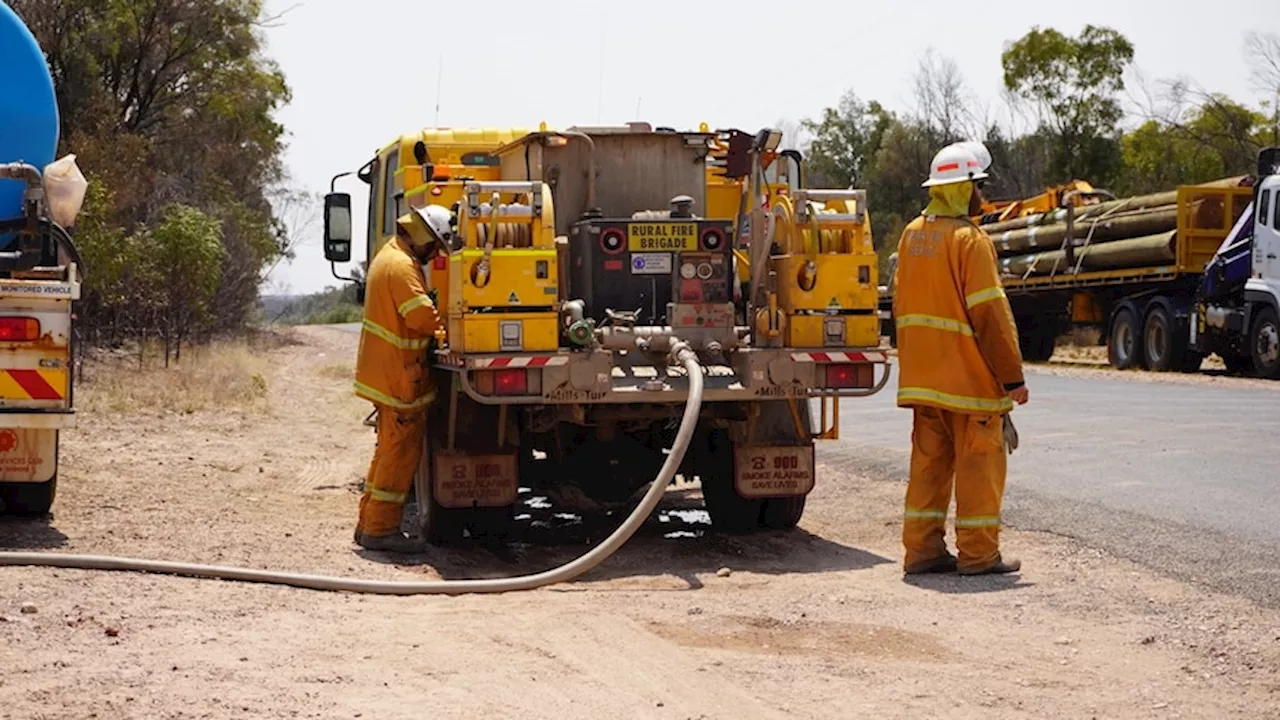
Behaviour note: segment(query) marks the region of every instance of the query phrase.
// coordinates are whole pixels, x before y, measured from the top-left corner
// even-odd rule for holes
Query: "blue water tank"
[[[29,30],[7,3],[0,2],[0,89],[0,163],[22,161],[41,169],[54,160],[58,141],[59,117],[52,79],[42,51]],[[25,185],[22,181],[0,180],[0,221],[18,217],[22,211],[21,200]],[[0,245],[7,245],[11,237],[0,236]]]

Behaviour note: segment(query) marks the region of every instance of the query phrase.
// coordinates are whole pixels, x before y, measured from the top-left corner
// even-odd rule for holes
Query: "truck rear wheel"
[[[773,530],[782,530],[791,529],[798,525],[804,513],[807,496],[785,498],[775,498],[764,501],[764,508],[761,523],[765,528]]]
[[[1251,356],[1254,369],[1258,376],[1271,379],[1280,379],[1280,320],[1274,308],[1268,305],[1261,308],[1254,322],[1250,338]]]
[[[1148,369],[1157,372],[1167,372],[1179,366],[1172,323],[1164,307],[1157,305],[1148,313],[1143,332],[1143,351]]]
[[[442,399],[434,404],[429,412],[426,444],[421,465],[414,481],[414,492],[418,509],[417,518],[421,534],[428,542],[438,545],[454,545],[465,539],[468,533],[474,539],[502,540],[509,534],[513,518],[513,506],[462,508],[445,508],[434,497],[432,477],[435,470],[435,454],[445,448],[448,434],[449,399]],[[462,453],[479,455],[497,452],[498,408],[490,406],[483,406],[460,394],[458,398],[456,447]],[[437,387],[447,388],[453,379],[446,373],[440,373],[436,381]]]
[[[445,508],[436,501],[430,480],[433,462],[432,453],[429,449],[423,456],[426,461],[415,480],[415,490],[418,506],[418,520],[421,536],[433,544],[443,546],[455,545],[462,542],[469,532],[471,539],[503,540],[509,534],[513,519],[512,507]]]
[[[734,482],[733,447],[726,430],[715,429],[706,435],[706,442],[699,465],[699,472],[704,502],[714,530],[727,533],[741,533],[752,532],[760,527],[765,501],[744,499],[737,493]]]
[[[1115,368],[1121,370],[1127,370],[1141,365],[1141,345],[1138,339],[1141,337],[1136,313],[1129,307],[1124,307],[1117,311],[1113,320],[1108,343],[1108,356],[1110,364]]]
[[[5,513],[21,517],[42,517],[48,514],[55,500],[57,480],[56,476],[44,483],[11,483],[0,485],[0,500],[3,504]]]
[[[726,431],[717,429],[709,434],[705,453],[699,467],[706,507],[714,528],[726,532],[750,532],[758,530],[782,530],[794,528],[803,517],[807,496],[786,497],[750,500],[739,496],[734,482],[734,449]],[[787,401],[764,401],[748,442],[785,445],[801,442]],[[808,442],[812,423],[808,400],[801,403],[801,428],[804,435],[803,442]]]

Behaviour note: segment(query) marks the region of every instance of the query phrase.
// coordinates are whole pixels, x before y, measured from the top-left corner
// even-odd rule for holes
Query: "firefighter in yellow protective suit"
[[[421,538],[410,538],[400,531],[402,511],[422,457],[428,407],[437,394],[426,368],[426,349],[441,321],[427,292],[421,266],[451,243],[450,211],[434,205],[414,210],[398,219],[397,235],[378,252],[368,270],[363,324],[355,376],[355,394],[375,404],[377,443],[360,502],[355,542],[367,549],[397,552],[419,552],[426,547]]]
[[[898,405],[913,409],[912,457],[903,521],[904,571],[908,574],[952,572],[970,575],[1018,572],[1021,562],[1001,555],[998,539],[1006,469],[1006,424],[1012,407],[1028,400],[1016,327],[998,274],[994,244],[969,218],[980,211],[980,188],[991,157],[980,143],[961,143],[944,148],[933,160],[927,186],[931,202],[922,215],[906,226],[898,247],[893,310],[900,363]],[[956,505],[956,543],[959,559],[948,552],[944,529],[954,486]]]

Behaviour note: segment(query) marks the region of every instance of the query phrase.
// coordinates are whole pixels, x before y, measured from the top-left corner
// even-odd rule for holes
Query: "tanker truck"
[[[72,372],[73,302],[80,297],[82,265],[69,232],[83,202],[86,186],[71,154],[55,162],[59,120],[52,80],[42,52],[22,20],[6,4],[0,4],[0,63],[6,78],[0,89],[0,223],[0,508],[7,514],[38,516],[48,513],[56,494],[60,431],[74,427]]]

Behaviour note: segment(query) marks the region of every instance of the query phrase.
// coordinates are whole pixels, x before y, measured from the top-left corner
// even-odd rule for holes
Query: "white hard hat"
[[[921,187],[928,187],[984,179],[988,177],[981,157],[968,148],[958,143],[946,147],[937,153],[931,162],[929,178]],[[988,152],[986,164],[990,164],[990,157]]]
[[[452,213],[445,207],[438,205],[429,205],[422,208],[414,208],[398,219],[397,224],[410,243],[416,247],[423,247],[433,242],[438,243],[445,252],[450,248],[453,234],[451,223]]]
[[[954,144],[970,151],[978,159],[981,170],[985,172],[989,169],[992,163],[992,157],[990,152],[984,143],[976,141],[965,141]]]

